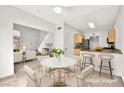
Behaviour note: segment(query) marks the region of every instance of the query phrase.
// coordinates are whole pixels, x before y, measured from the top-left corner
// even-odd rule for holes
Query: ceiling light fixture
[[[60,14],[62,12],[62,8],[57,6],[58,7],[53,8],[54,12],[58,14]]]
[[[95,28],[95,26],[93,22],[89,22],[88,24],[90,28]]]

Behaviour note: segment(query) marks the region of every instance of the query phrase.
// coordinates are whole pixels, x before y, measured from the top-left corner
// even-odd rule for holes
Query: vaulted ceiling
[[[43,5],[22,5],[18,6],[14,6],[28,12],[34,15],[42,18],[55,24],[57,24],[61,21],[62,21],[80,30],[81,31],[89,31],[91,30],[88,25],[88,22],[92,22],[94,23],[96,28],[94,29],[97,30],[104,30],[108,29],[108,27],[112,26],[114,22],[116,16],[118,12],[119,6],[109,5],[111,6],[107,5],[88,5],[72,6],[59,6],[62,8],[62,12],[60,14],[56,14],[53,10],[54,6],[55,7],[57,6]]]

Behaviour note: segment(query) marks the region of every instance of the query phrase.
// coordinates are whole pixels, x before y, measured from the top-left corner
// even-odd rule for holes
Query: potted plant
[[[64,53],[63,49],[58,48],[54,48],[53,50],[52,48],[52,52],[53,56],[55,56],[59,61],[61,56],[61,55],[65,54]]]

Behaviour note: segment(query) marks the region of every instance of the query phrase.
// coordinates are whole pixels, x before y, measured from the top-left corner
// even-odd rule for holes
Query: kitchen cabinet
[[[81,49],[77,48],[79,49],[74,49],[74,55],[79,56],[80,56],[80,53]]]
[[[74,43],[82,43],[82,40],[86,38],[80,34],[74,34]]]
[[[108,42],[115,42],[115,36],[116,32],[115,34],[115,28],[110,28],[108,31]]]

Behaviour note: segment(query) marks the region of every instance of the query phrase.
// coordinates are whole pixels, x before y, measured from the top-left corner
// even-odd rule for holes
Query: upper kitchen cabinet
[[[115,31],[116,32],[115,29],[116,28],[110,28],[108,31],[108,42],[115,42],[115,33],[116,35]]]
[[[82,40],[86,38],[82,35],[80,34],[74,34],[74,43],[82,43]]]

